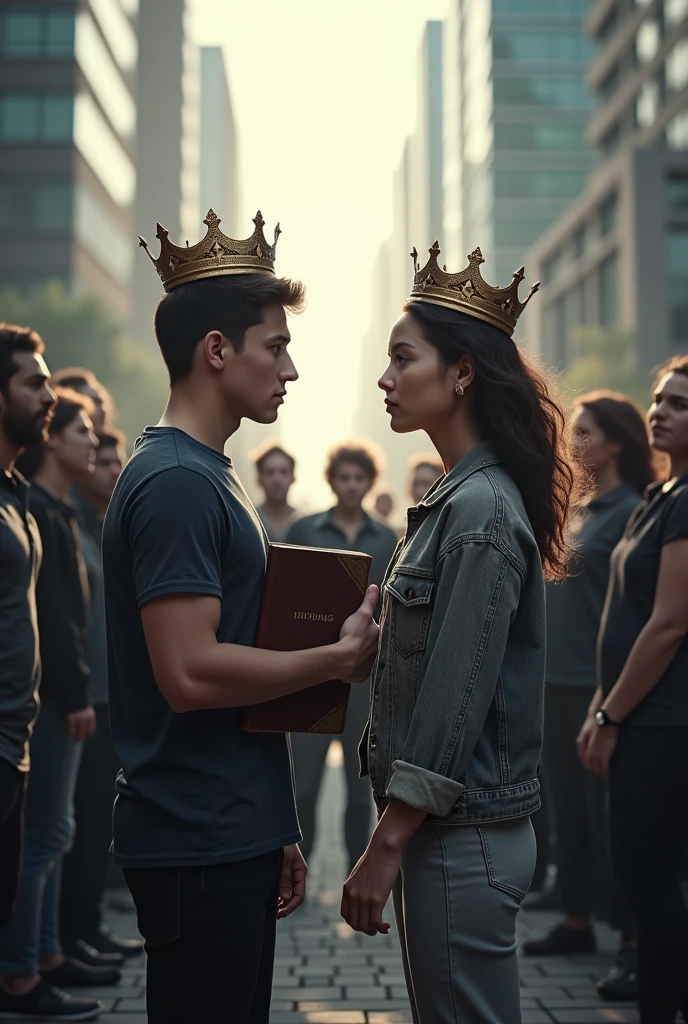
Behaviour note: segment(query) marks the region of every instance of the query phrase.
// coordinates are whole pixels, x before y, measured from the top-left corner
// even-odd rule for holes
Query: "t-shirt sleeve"
[[[688,485],[683,485],[669,496],[668,506],[662,529],[662,546],[674,540],[688,537]]]
[[[179,466],[160,473],[145,482],[137,492],[126,514],[123,526],[132,557],[135,588],[139,607],[159,597],[176,594],[195,594],[222,597],[221,575],[222,553],[228,538],[229,524],[224,502],[212,482],[194,471]]]

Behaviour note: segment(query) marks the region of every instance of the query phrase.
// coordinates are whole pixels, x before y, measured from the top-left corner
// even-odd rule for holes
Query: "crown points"
[[[264,226],[265,222],[263,218],[260,210],[258,210],[255,217],[253,219],[253,223],[255,224],[256,228],[260,229]]]
[[[473,265],[478,266],[484,263],[485,261],[482,254],[481,249],[478,247],[468,256],[469,264]]]
[[[222,222],[211,208],[207,214],[203,222],[205,224],[210,228],[218,225]]]

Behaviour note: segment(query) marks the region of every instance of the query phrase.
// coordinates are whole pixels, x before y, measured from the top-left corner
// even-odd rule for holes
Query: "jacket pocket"
[[[180,870],[176,868],[164,868],[152,869],[125,869],[125,877],[136,906],[139,930],[145,941],[145,950],[176,941],[180,936]]]
[[[425,648],[432,598],[435,585],[434,579],[415,575],[408,572],[398,572],[385,584],[389,602],[389,614],[391,622],[391,642],[396,649],[405,659]]]

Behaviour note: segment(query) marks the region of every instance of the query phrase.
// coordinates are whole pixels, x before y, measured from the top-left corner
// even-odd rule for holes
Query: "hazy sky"
[[[301,375],[282,410],[284,439],[298,452],[307,453],[301,476],[316,480],[325,447],[350,431],[357,384],[360,341],[369,323],[371,269],[378,247],[390,231],[392,174],[399,161],[404,140],[415,125],[419,50],[425,21],[445,15],[450,0],[302,0],[194,0],[193,30],[197,43],[224,47],[240,141],[243,212],[248,236],[256,209],[261,208],[270,232],[278,219],[283,229],[278,248],[277,272],[302,278],[308,289],[308,309],[291,323],[294,359]],[[384,370],[387,338],[379,338],[379,371]]]

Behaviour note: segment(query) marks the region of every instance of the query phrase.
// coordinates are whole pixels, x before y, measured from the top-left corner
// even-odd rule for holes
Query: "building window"
[[[542,279],[544,284],[548,284],[555,280],[558,275],[561,265],[561,251],[557,250],[542,262]]]
[[[599,313],[599,322],[602,327],[615,324],[617,320],[618,306],[617,257],[615,253],[603,260],[598,269]]]
[[[639,64],[646,64],[653,60],[658,50],[660,43],[660,29],[658,21],[653,19],[648,19],[641,24],[638,30],[636,38],[636,56]]]
[[[496,149],[500,149],[529,151],[533,150],[540,151],[582,150],[587,148],[585,135],[586,127],[583,123],[521,123],[511,121],[507,123],[498,123],[494,125],[494,143]]]
[[[688,82],[688,38],[684,37],[677,42],[666,57],[665,66],[665,73],[667,89],[673,92],[681,90]]]
[[[82,246],[113,276],[126,286],[130,281],[133,252],[129,236],[94,196],[86,188],[79,186],[76,191],[75,214],[75,236]]]
[[[598,92],[601,98],[606,101],[615,93],[618,87],[620,78],[619,65],[615,64],[613,68],[605,78],[599,87]]]
[[[595,97],[586,87],[582,77],[564,77],[532,76],[526,77],[497,76],[493,79],[494,99],[495,103],[513,105],[540,105],[566,109],[589,110],[595,106]]]
[[[525,249],[544,233],[551,224],[553,217],[497,217],[495,224],[495,245],[521,249]]]
[[[616,122],[604,136],[600,143],[600,150],[603,155],[607,157],[614,153],[619,146],[621,137],[620,125]]]
[[[664,16],[665,24],[672,27],[680,23],[688,13],[688,0],[665,0],[664,5]]]
[[[616,194],[612,194],[600,205],[599,212],[600,232],[602,237],[606,236],[616,227],[617,219],[617,199]]]
[[[586,228],[584,224],[575,231],[573,238],[573,251],[575,259],[579,259],[584,256],[586,249]]]
[[[38,234],[65,233],[70,231],[72,226],[72,189],[70,183],[45,182],[3,181],[0,185],[0,231],[10,234]]]
[[[73,112],[72,96],[54,96],[10,95],[0,97],[0,140],[7,142],[60,142],[69,141],[72,136]]]
[[[638,127],[642,129],[647,129],[653,126],[656,119],[659,103],[659,87],[656,81],[650,79],[643,82],[636,101],[636,119]]]
[[[666,192],[667,204],[670,210],[681,212],[688,212],[688,176],[672,176],[667,179],[666,186]]]
[[[688,149],[688,109],[684,109],[677,114],[668,124],[666,134],[668,146],[673,149],[680,150],[684,150]]]
[[[79,65],[110,122],[120,136],[128,137],[133,134],[136,122],[136,107],[132,96],[127,87],[117,66],[104,43],[90,15],[82,11],[77,18],[75,53]]]
[[[136,64],[138,47],[136,35],[132,26],[121,6],[119,0],[91,0],[91,6],[100,25],[103,35],[106,39],[120,68],[127,70],[134,68]]]
[[[597,34],[597,38],[601,44],[606,45],[614,34],[618,24],[618,12],[616,8],[614,8],[601,26]]]
[[[74,11],[46,11],[24,12],[18,8],[0,13],[0,52],[3,56],[14,59],[61,58],[72,56],[74,50],[74,37],[75,15]]]
[[[585,185],[588,172],[583,170],[495,170],[495,197],[500,198],[572,199],[579,195]]]
[[[580,32],[561,32],[553,33],[531,32],[513,32],[496,29],[493,33],[493,56],[495,60],[510,60],[519,63],[542,62],[556,63],[561,62],[586,63],[594,56],[595,50],[594,43]]]
[[[683,348],[688,347],[688,229],[682,228],[674,228],[669,230],[668,241],[668,271],[669,315],[671,339],[676,346]]]

